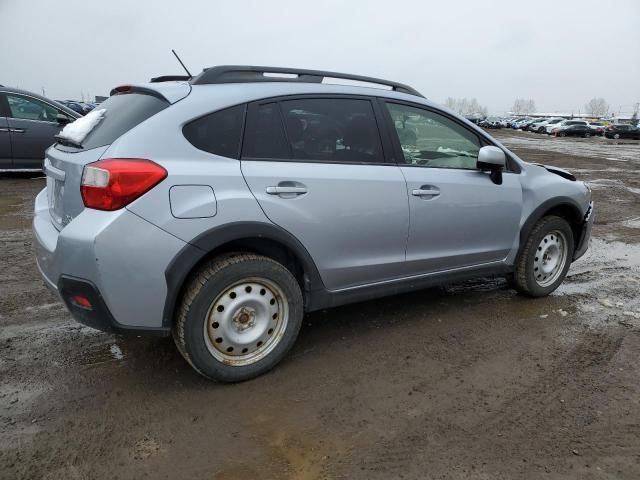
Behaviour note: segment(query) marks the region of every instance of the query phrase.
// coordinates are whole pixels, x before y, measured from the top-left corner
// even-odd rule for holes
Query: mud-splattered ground
[[[473,281],[307,315],[301,336],[291,355],[275,371],[256,380],[232,386],[213,384],[201,379],[185,364],[169,339],[116,337],[83,328],[72,321],[60,303],[41,284],[33,261],[29,219],[35,193],[44,185],[40,178],[0,176],[0,479],[122,479],[141,478],[254,479],[427,479],[640,479],[640,142],[558,139],[516,132],[499,132],[495,135],[526,159],[566,167],[593,184],[597,212],[591,253],[574,265],[564,286],[551,297],[533,300],[518,296],[500,280]]]

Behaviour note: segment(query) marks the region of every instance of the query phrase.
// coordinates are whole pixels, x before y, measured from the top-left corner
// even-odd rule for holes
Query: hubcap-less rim
[[[236,282],[222,292],[210,305],[204,326],[205,340],[210,353],[218,360],[228,365],[243,366],[252,364],[267,356],[278,344],[286,329],[289,312],[286,297],[282,289],[270,280],[255,277]]]
[[[553,231],[548,233],[544,236],[536,250],[533,265],[535,282],[542,287],[546,287],[556,282],[559,277],[562,273],[567,259],[567,243],[565,235],[559,231]]]

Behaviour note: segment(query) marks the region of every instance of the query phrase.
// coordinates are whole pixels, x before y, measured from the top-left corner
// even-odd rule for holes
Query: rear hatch
[[[142,122],[170,105],[169,101],[157,91],[147,88],[125,87],[98,106],[96,110],[104,109],[103,117],[81,141],[61,136],[57,137],[57,143],[48,149],[45,154],[44,169],[47,179],[47,192],[50,215],[53,223],[59,230],[63,228],[84,209],[80,188],[84,166],[100,159],[111,143]]]

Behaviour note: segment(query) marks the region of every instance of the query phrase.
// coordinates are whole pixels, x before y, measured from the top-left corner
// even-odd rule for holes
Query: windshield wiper
[[[81,149],[85,148],[81,145],[81,144],[61,135],[55,135],[54,137],[57,141],[59,143],[63,145]]]

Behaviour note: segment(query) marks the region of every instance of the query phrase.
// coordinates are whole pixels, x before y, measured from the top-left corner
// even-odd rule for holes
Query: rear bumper
[[[108,212],[86,209],[59,232],[52,223],[45,189],[36,198],[33,225],[33,234],[37,265],[45,284],[60,296],[76,320],[91,327],[108,332],[142,334],[167,334],[170,330],[170,323],[163,321],[163,312],[167,291],[167,285],[164,273],[168,264],[183,247],[185,243],[125,209],[113,212]],[[90,312],[79,309],[70,304],[69,297],[76,289],[86,293],[95,299],[97,308]]]
[[[581,234],[580,238],[577,244],[576,250],[574,252],[573,261],[577,260],[585,254],[589,246],[592,231],[594,220],[594,215],[593,202],[590,202],[589,208],[585,216],[584,222],[582,227]]]
[[[169,328],[159,327],[133,327],[121,324],[114,319],[97,287],[90,281],[69,276],[62,275],[58,283],[57,289],[68,310],[76,321],[89,327],[109,333],[135,335],[154,335],[167,336],[171,333]],[[90,303],[90,307],[80,305],[73,300],[79,295]]]

